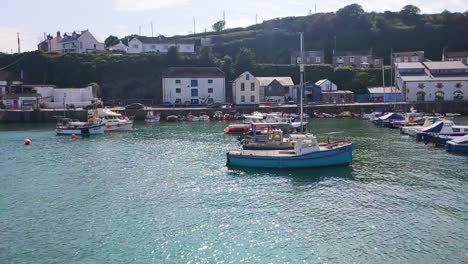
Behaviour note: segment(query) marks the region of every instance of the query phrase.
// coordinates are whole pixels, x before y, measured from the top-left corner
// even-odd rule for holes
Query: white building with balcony
[[[131,39],[128,43],[128,53],[132,54],[147,53],[151,52],[158,53],[167,53],[171,47],[176,47],[180,53],[195,53],[195,44],[189,41],[172,39],[166,39],[162,37],[136,37]]]
[[[105,47],[103,43],[99,41],[87,30],[83,31],[75,31],[72,33],[64,33],[64,34],[59,43],[58,46],[59,51],[63,53],[77,53],[94,52],[105,51]]]
[[[402,100],[409,102],[440,101],[453,101],[466,100],[468,95],[468,67],[459,61],[445,61],[441,62],[428,62],[400,63],[396,63],[396,71],[395,82],[397,87],[402,93]]]
[[[226,94],[225,93],[225,73],[218,68],[214,67],[172,67],[164,74],[162,79],[163,91],[162,97],[164,104],[189,105],[203,105],[215,103],[225,103]]]

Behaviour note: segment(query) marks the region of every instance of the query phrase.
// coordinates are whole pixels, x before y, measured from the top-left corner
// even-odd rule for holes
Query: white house
[[[163,103],[172,104],[186,104],[195,105],[217,103],[225,103],[225,74],[219,68],[213,67],[172,67],[164,74],[162,79],[163,85]]]
[[[402,93],[402,99],[409,102],[438,101],[448,100],[449,101],[466,99],[468,92],[468,67],[459,61],[442,61],[444,62],[402,63],[396,63],[396,69],[395,82],[397,87]]]
[[[337,85],[330,81],[331,80],[325,79],[324,79],[317,81],[315,84],[321,87],[321,91],[323,92],[330,91],[334,91],[338,90]]]
[[[105,50],[104,43],[99,41],[87,30],[83,31],[75,31],[72,33],[64,33],[64,34],[59,44],[59,50],[63,53],[79,53],[92,52],[103,51]]]
[[[130,40],[128,44],[128,53],[133,54],[152,52],[159,53],[167,53],[170,47],[176,47],[180,53],[195,53],[195,44],[192,42],[183,40],[171,39],[166,39],[162,37],[135,37]]]
[[[233,100],[236,105],[249,104],[260,104],[260,83],[257,78],[248,72],[243,72],[239,77],[234,80],[232,84]]]
[[[119,42],[119,43],[110,47],[109,48],[110,51],[118,51],[122,52],[127,53],[128,49],[128,46],[122,43],[122,41]]]

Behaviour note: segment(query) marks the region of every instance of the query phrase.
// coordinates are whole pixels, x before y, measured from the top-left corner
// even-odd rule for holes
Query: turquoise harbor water
[[[108,134],[102,137],[79,138],[75,141],[54,135],[53,125],[0,125],[0,263],[216,263],[284,263],[457,263],[468,262],[468,156],[457,156],[399,135],[398,131],[375,127],[366,121],[347,119],[311,120],[312,131],[317,134],[343,130],[357,143],[352,167],[297,171],[281,170],[228,170],[225,166],[225,152],[237,146],[236,139],[222,135],[225,122],[137,125],[138,132]],[[32,139],[32,146],[22,146],[23,138]],[[461,118],[455,123],[468,124],[468,118]]]

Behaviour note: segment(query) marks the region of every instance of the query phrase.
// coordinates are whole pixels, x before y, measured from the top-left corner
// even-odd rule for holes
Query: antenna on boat
[[[304,132],[303,123],[303,96],[304,76],[304,72],[303,53],[303,32],[300,32],[300,116],[301,130],[302,134]]]

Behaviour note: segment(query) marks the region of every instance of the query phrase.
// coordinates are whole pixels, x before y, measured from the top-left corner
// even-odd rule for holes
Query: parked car
[[[127,105],[126,104],[125,109],[143,109],[146,107],[143,104],[139,103],[133,103],[129,105]]]

